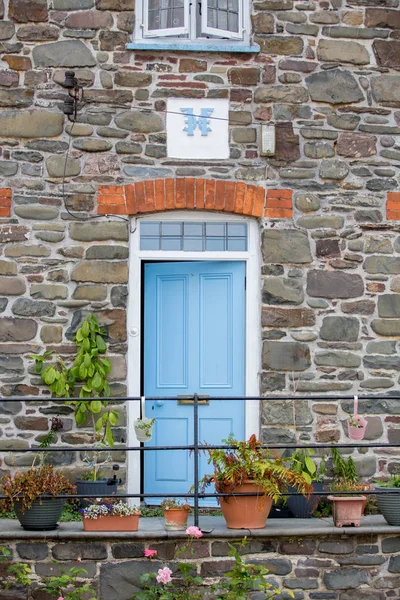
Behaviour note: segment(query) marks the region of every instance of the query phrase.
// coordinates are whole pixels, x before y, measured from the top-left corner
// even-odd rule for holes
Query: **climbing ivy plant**
[[[76,355],[71,366],[67,365],[60,356],[51,351],[46,351],[41,355],[31,355],[36,364],[36,373],[40,374],[42,380],[56,397],[73,398],[76,384],[80,385],[79,398],[65,401],[74,407],[77,426],[82,426],[90,419],[95,433],[95,441],[112,447],[114,443],[112,427],[116,425],[119,416],[118,411],[113,408],[106,399],[110,394],[110,386],[107,377],[111,369],[111,362],[103,356],[107,350],[107,345],[104,339],[106,331],[101,329],[95,316],[89,314],[77,331],[74,338],[77,348]],[[49,364],[47,360],[54,355],[55,360]]]

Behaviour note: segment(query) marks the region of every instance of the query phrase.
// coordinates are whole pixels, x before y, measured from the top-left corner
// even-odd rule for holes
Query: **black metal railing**
[[[234,446],[220,444],[216,445],[199,443],[199,394],[193,394],[193,444],[169,446],[152,446],[148,445],[107,447],[106,452],[129,452],[167,451],[185,450],[193,454],[193,492],[183,493],[154,494],[145,492],[133,493],[113,493],[113,498],[134,499],[185,498],[193,500],[194,518],[195,525],[199,526],[199,500],[209,498],[239,496],[256,496],[258,493],[241,493],[237,492],[223,493],[206,493],[199,490],[199,453],[215,449],[234,449]],[[335,442],[324,443],[280,444],[262,444],[262,448],[267,448],[276,450],[317,449],[342,448],[400,448],[400,442],[392,443],[355,441],[339,443]],[[291,396],[281,395],[280,396],[214,397],[208,399],[214,402],[227,401],[252,401],[265,402],[286,400],[287,401],[352,401],[355,396],[319,395],[314,396],[306,395]],[[72,451],[79,452],[90,452],[94,451],[94,446],[77,446],[51,446],[44,448],[35,446],[24,448],[9,447],[0,449],[0,453],[39,453]],[[58,405],[67,402],[71,402],[75,398],[17,397],[0,398],[1,403],[37,403],[42,400],[46,402],[56,401]],[[150,402],[178,401],[180,397],[125,397],[119,396],[105,399],[112,403],[138,402],[142,405],[143,401]],[[399,416],[400,414],[400,397],[387,395],[357,396],[362,407],[362,401],[393,400],[399,402]],[[91,495],[65,494],[56,497],[66,499],[102,498],[101,494]],[[360,494],[360,492],[321,491],[317,496],[336,495],[342,494],[351,495]],[[363,490],[362,495],[379,495],[391,492],[381,487],[379,490]],[[300,492],[285,492],[285,496],[299,496]],[[6,496],[0,494],[0,500],[6,500]],[[294,421],[293,427],[297,427]]]

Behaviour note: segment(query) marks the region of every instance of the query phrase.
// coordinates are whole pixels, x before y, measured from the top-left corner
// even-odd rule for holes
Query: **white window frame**
[[[239,0],[239,33],[215,29],[204,26],[204,15],[207,11],[203,10],[204,4],[202,0],[202,8],[201,27],[204,35],[213,35],[213,38],[197,37],[196,26],[196,3],[200,0],[185,0],[185,26],[181,28],[168,28],[160,30],[148,30],[148,0],[137,0],[135,14],[135,27],[133,41],[133,46],[137,43],[151,47],[161,46],[164,42],[175,43],[178,49],[184,50],[186,46],[190,50],[201,44],[202,48],[219,46],[223,52],[223,46],[237,46],[239,52],[241,47],[248,49],[250,45],[251,19],[250,15],[251,9],[251,0]],[[251,51],[259,51],[258,46],[252,46]],[[188,21],[188,31],[179,31],[186,28],[186,17]],[[187,37],[177,37],[180,35],[187,35]]]
[[[202,13],[201,16],[201,29],[202,33],[225,38],[242,40],[244,32],[243,21],[243,4],[246,0],[238,0],[238,32],[234,32],[217,28],[212,27],[207,25],[208,19],[208,0],[201,0]]]
[[[260,396],[259,386],[261,369],[261,257],[260,226],[257,220],[235,215],[209,213],[204,211],[173,211],[169,213],[156,213],[131,220],[129,272],[129,291],[127,314],[128,350],[127,356],[128,366],[128,395],[134,397],[141,396],[141,370],[142,354],[141,329],[142,261],[208,261],[212,260],[225,261],[242,261],[246,263],[246,310],[245,321],[246,325],[245,340],[245,396]],[[248,242],[247,251],[236,252],[226,251],[213,252],[157,251],[148,251],[140,250],[140,221],[196,221],[207,222],[218,221],[248,223]],[[128,493],[135,494],[140,493],[140,452],[130,452],[127,457],[127,479]],[[254,433],[258,434],[260,430],[260,401],[245,401],[245,434],[246,440]],[[134,420],[140,416],[139,402],[128,402],[127,436],[128,446],[137,446],[138,442],[135,435],[133,425]],[[138,504],[135,498],[132,504]]]
[[[143,0],[143,37],[148,38],[153,38],[175,36],[184,35],[189,34],[189,0],[184,0],[184,24],[182,27],[170,28],[165,28],[157,30],[149,30],[149,0]]]

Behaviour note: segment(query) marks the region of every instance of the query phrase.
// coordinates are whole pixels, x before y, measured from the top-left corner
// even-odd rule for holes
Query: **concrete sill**
[[[341,535],[390,534],[396,535],[400,534],[400,526],[390,526],[381,515],[363,517],[360,527],[334,527],[332,519],[269,519],[266,528],[255,530],[231,530],[226,528],[223,517],[200,517],[200,526],[206,538],[241,538],[246,536],[250,538],[259,537],[269,538],[280,537],[304,537],[308,536]],[[187,538],[186,532],[166,532],[162,518],[142,518],[139,523],[139,532],[84,532],[82,524],[78,522],[60,523],[58,530],[47,532],[24,531],[17,520],[0,519],[0,541],[9,540],[44,539],[104,539],[147,539],[159,540],[183,538]],[[189,519],[189,524],[193,524],[193,519]]]
[[[159,43],[154,41],[148,41],[144,42],[131,42],[126,45],[126,49],[131,50],[171,51],[190,52],[217,52],[221,53],[225,52],[232,53],[260,53],[260,47],[256,44],[251,45],[236,43],[218,43],[218,42],[210,44],[202,43],[186,43],[181,41],[179,42],[163,42]]]

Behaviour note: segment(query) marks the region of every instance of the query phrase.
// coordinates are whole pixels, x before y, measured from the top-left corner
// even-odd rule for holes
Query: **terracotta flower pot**
[[[118,515],[108,515],[99,517],[96,519],[90,519],[83,516],[83,525],[85,531],[102,531],[106,532],[119,531],[137,531],[139,523],[139,515],[120,516]]]
[[[362,514],[363,503],[367,500],[365,496],[352,496],[346,497],[328,496],[327,498],[333,502],[333,517],[335,526],[339,527],[346,526],[354,526],[359,527]]]
[[[226,522],[227,528],[234,529],[260,529],[265,527],[268,516],[272,506],[272,499],[265,495],[264,491],[258,486],[249,480],[233,490],[238,493],[252,493],[257,492],[259,496],[240,497],[236,496],[219,498],[219,502]]]
[[[182,508],[174,508],[165,510],[164,511],[165,526],[167,530],[181,531],[187,529],[188,512],[189,513],[188,509]]]
[[[362,417],[357,416],[359,417],[353,417],[353,419],[357,421],[360,425],[360,427],[353,427],[350,425],[350,421],[348,421],[348,434],[350,438],[350,439],[358,441],[363,440],[365,435],[368,422],[368,421]]]

